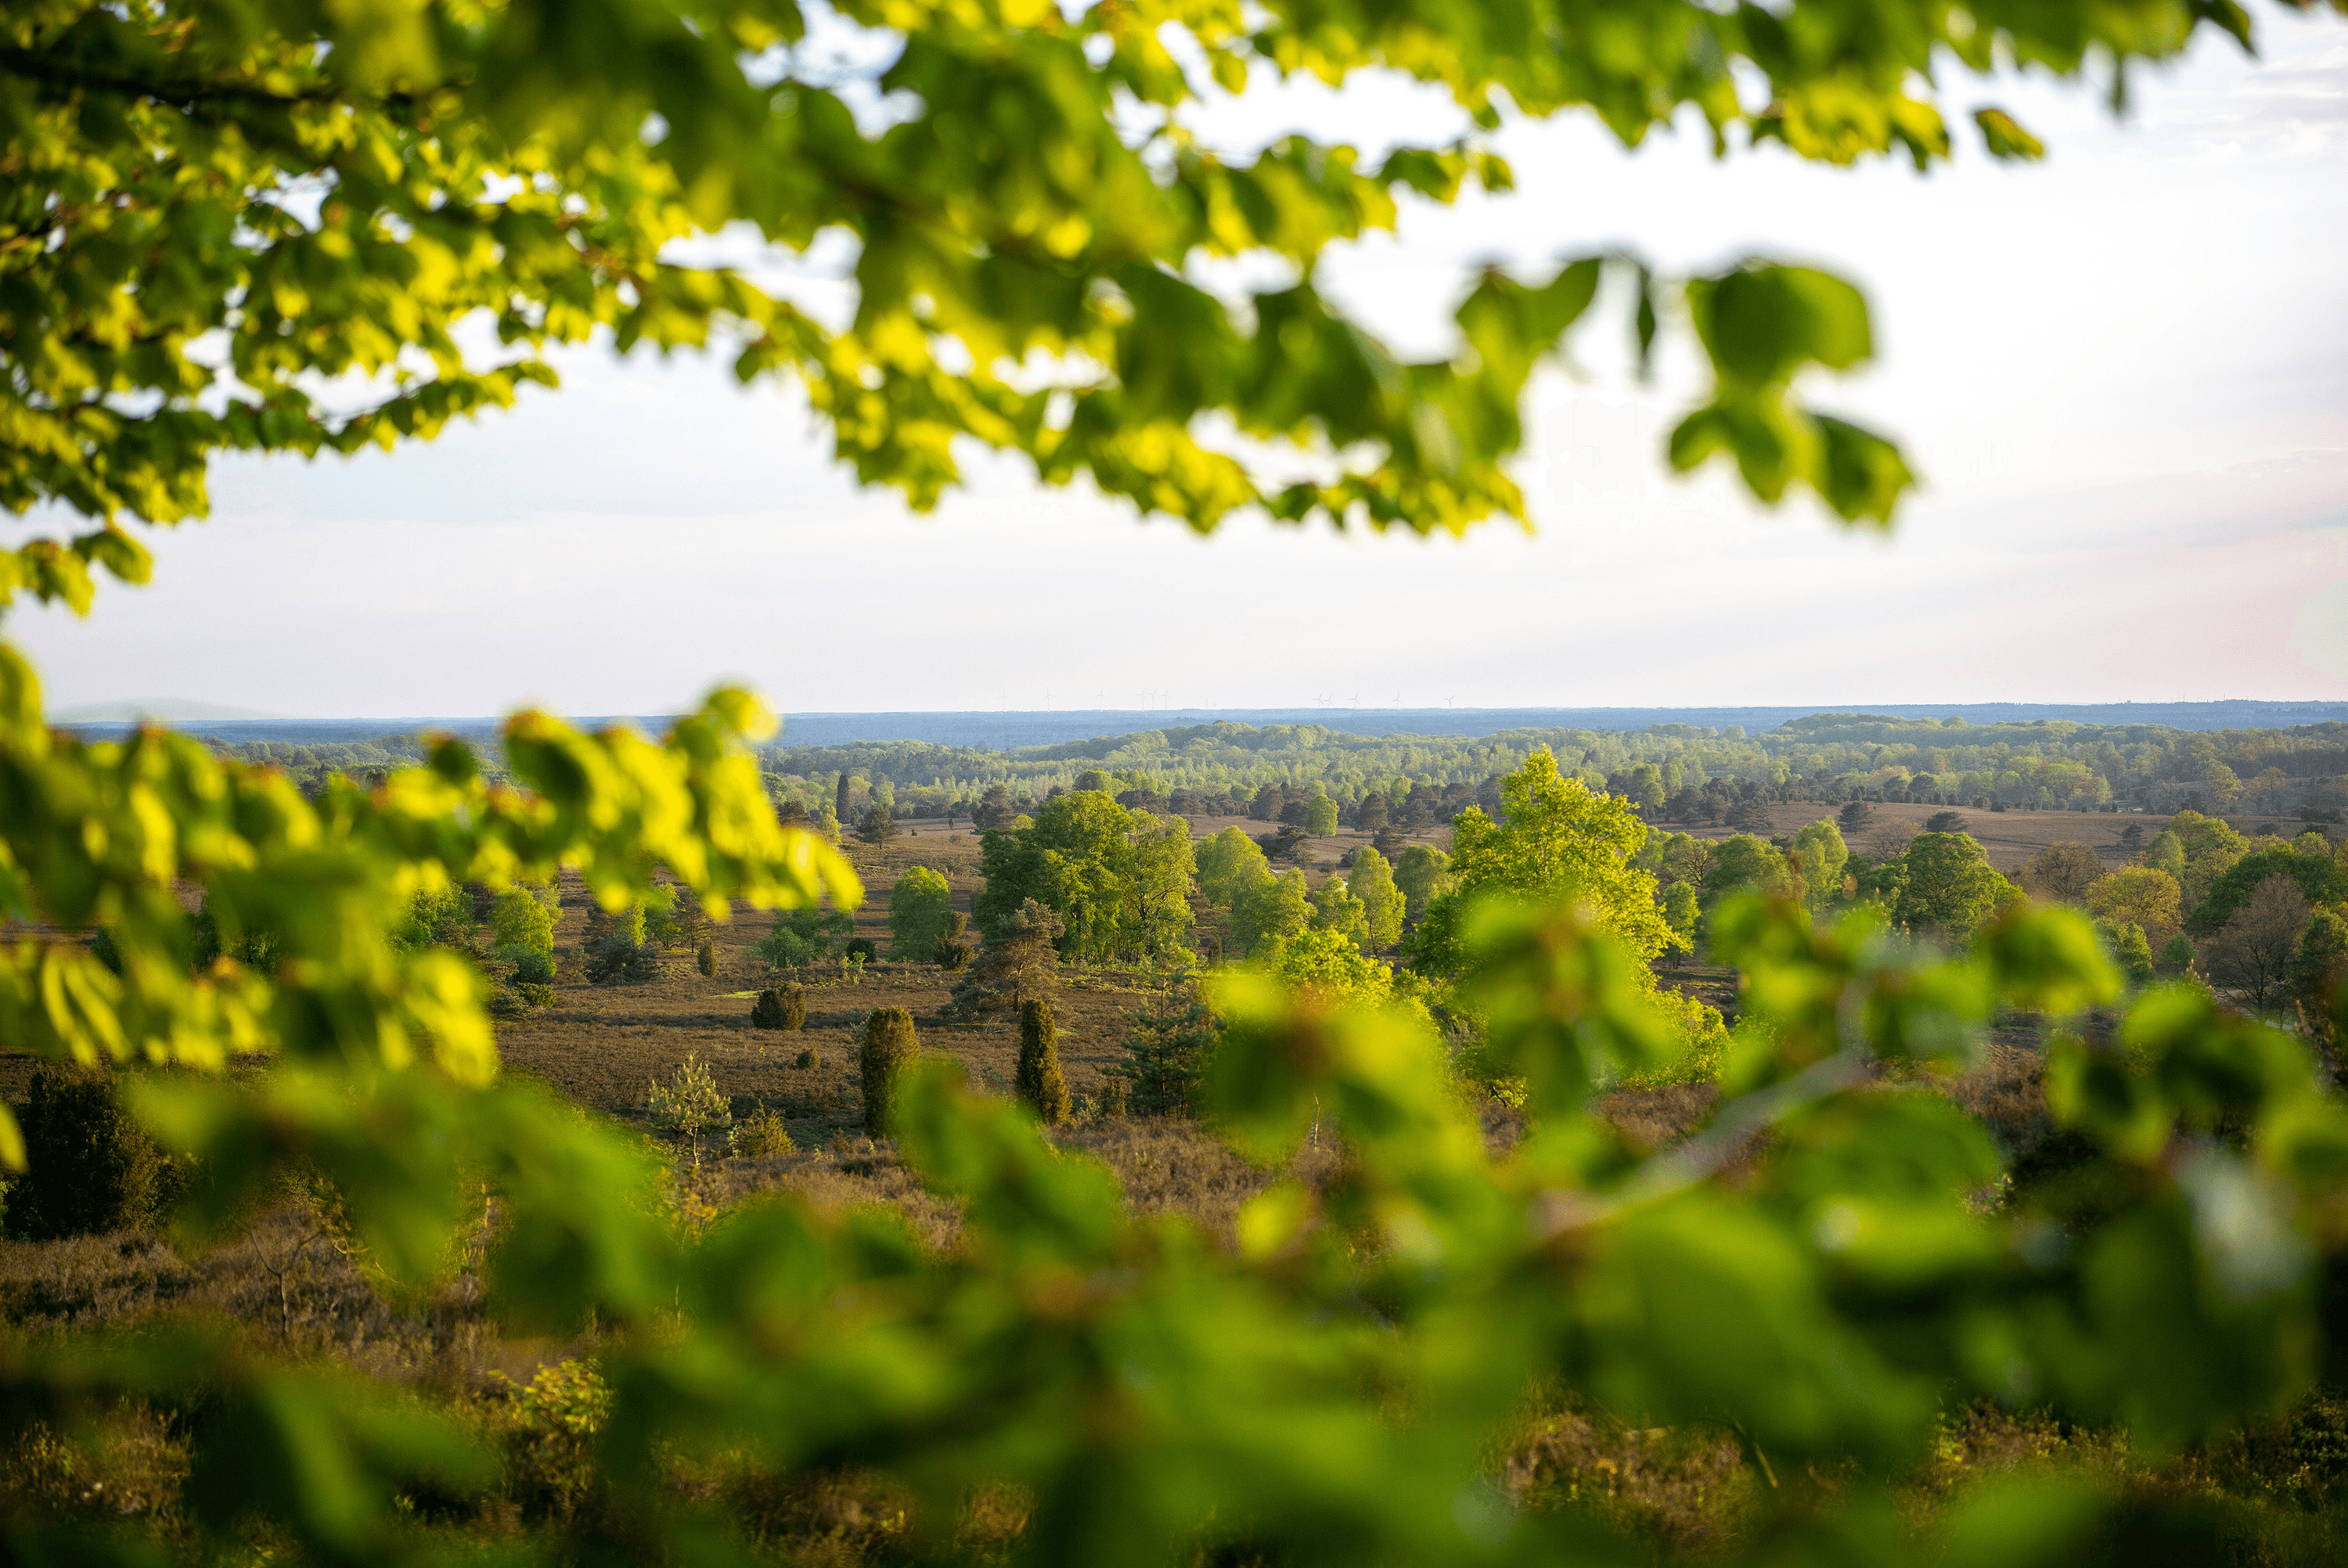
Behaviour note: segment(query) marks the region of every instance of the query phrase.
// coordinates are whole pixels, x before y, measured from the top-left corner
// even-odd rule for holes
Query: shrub
[[[806,1016],[805,991],[800,986],[789,985],[764,989],[757,996],[750,1014],[753,1028],[774,1030],[797,1030],[803,1028]]]
[[[585,969],[588,979],[597,985],[631,985],[649,983],[662,978],[656,952],[647,944],[628,941],[614,934],[588,955]]]
[[[779,913],[774,928],[758,943],[757,952],[771,968],[802,968],[831,957],[833,941],[852,932],[853,918],[839,910],[817,907],[802,907]]]
[[[849,940],[842,956],[850,962],[860,962],[868,964],[878,961],[878,946],[871,938],[857,938]]]
[[[1056,1021],[1049,1003],[1033,999],[1023,1005],[1021,1021],[1021,1044],[1016,1072],[1016,1092],[1047,1127],[1066,1121],[1069,1114],[1069,1092],[1056,1053]]]
[[[960,971],[966,967],[976,949],[976,942],[970,933],[968,915],[958,912],[951,912],[947,927],[937,938],[932,956],[939,967],[950,972]]]
[[[509,1482],[526,1519],[570,1517],[595,1488],[595,1439],[611,1412],[611,1391],[591,1364],[569,1359],[541,1368],[527,1386],[516,1386],[501,1373],[492,1373],[510,1391],[512,1424],[507,1433]]]
[[[1103,1118],[1116,1117],[1122,1118],[1128,1113],[1128,1095],[1125,1081],[1121,1079],[1112,1077],[1106,1080],[1098,1104],[1098,1115]]]
[[[117,1099],[115,1075],[107,1070],[43,1063],[34,1070],[27,1102],[18,1117],[29,1168],[8,1191],[5,1218],[8,1235],[24,1239],[45,1240],[134,1228],[149,1223],[177,1184],[175,1169]]]
[[[555,979],[555,971],[551,954],[533,947],[515,945],[501,945],[491,953],[493,960],[511,966],[510,980],[514,983],[542,987],[551,985]]]
[[[753,1158],[773,1157],[791,1153],[795,1145],[780,1113],[766,1106],[762,1102],[757,1111],[732,1127],[728,1133],[728,1153],[733,1156]]]
[[[867,1132],[873,1137],[883,1136],[890,1125],[901,1077],[919,1055],[919,1044],[911,1014],[902,1008],[875,1009],[868,1018],[860,1043],[860,1062]]]
[[[795,1060],[795,1064],[798,1069],[810,1071],[819,1069],[822,1063],[822,1060],[819,1051],[813,1047],[803,1047]]]
[[[2189,968],[2196,961],[2197,950],[2191,939],[2180,932],[2170,937],[2161,948],[2157,961],[2160,968],[2174,972],[2180,972]]]
[[[697,972],[704,977],[715,977],[717,967],[714,943],[704,941],[696,950],[695,960]]]

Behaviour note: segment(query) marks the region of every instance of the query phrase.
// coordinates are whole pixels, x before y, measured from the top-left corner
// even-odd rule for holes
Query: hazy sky
[[[721,360],[567,358],[564,389],[394,456],[219,464],[210,522],[156,538],[156,584],[104,589],[90,622],[27,610],[8,630],[41,663],[52,704],[160,696],[301,715],[477,714],[535,700],[572,712],[667,712],[722,677],[747,680],[785,711],[1147,706],[1663,704],[2348,698],[2348,26],[2261,8],[2262,63],[2209,36],[2181,69],[2143,78],[2132,116],[2116,124],[2089,91],[2023,81],[1952,95],[1952,109],[2002,101],[2051,144],[2044,165],[1994,166],[1967,144],[1953,169],[1828,170],[1770,152],[1714,164],[1702,136],[1667,137],[1629,155],[1578,120],[1509,133],[1520,192],[1509,200],[1411,212],[1401,236],[1332,260],[1330,278],[1410,353],[1439,352],[1462,265],[1491,259],[1529,263],[1622,241],[1681,270],[1757,251],[1828,262],[1869,290],[1881,357],[1868,375],[1812,385],[1812,399],[1902,437],[1928,482],[1890,542],[1842,533],[1808,506],[1757,512],[1719,477],[1672,477],[1657,450],[1690,383],[1677,362],[1644,390],[1623,374],[1613,316],[1575,342],[1586,374],[1535,384],[1535,441],[1519,466],[1539,532],[1488,528],[1463,541],[1285,530],[1242,518],[1208,540],[982,462],[971,487],[926,518],[845,480],[792,394],[737,389]],[[1375,86],[1335,98],[1320,89],[1252,95],[1220,128],[1236,145],[1305,122],[1363,140],[1440,126],[1447,110],[1411,88]]]

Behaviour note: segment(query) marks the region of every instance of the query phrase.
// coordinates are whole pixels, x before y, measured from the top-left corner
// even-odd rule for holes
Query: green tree
[[[853,934],[854,919],[843,910],[803,907],[783,912],[756,949],[771,968],[802,968],[829,960],[837,949],[837,944]]]
[[[2147,845],[2140,857],[2141,864],[2146,867],[2161,871],[2181,885],[2187,871],[2187,860],[2182,842],[2175,833],[2163,830]]]
[[[1128,1085],[1128,1104],[1132,1115],[1187,1118],[1192,1113],[1199,1081],[1213,1054],[1219,1033],[1218,1022],[1195,981],[1186,981],[1174,987],[1157,1004],[1144,1003],[1137,1011],[1124,1045],[1125,1060],[1107,1071]]]
[[[1056,1051],[1057,1030],[1056,1017],[1048,1001],[1032,999],[1022,1006],[1021,1040],[1016,1070],[1016,1093],[1046,1127],[1067,1121],[1072,1102]]]
[[[1357,851],[1346,879],[1347,886],[1362,905],[1369,951],[1381,951],[1393,946],[1401,934],[1405,914],[1405,898],[1385,857],[1374,847],[1365,845]]]
[[[1804,826],[1795,834],[1794,847],[1805,902],[1814,910],[1822,910],[1842,895],[1849,853],[1839,829],[1832,820],[1822,819]]]
[[[1005,1005],[1021,1008],[1028,999],[1046,999],[1057,989],[1057,944],[1064,932],[1059,917],[1048,907],[1031,898],[999,927],[998,934],[987,940],[963,979],[953,990],[946,1011],[953,1017],[969,1020],[992,1008]]]
[[[2250,852],[2250,842],[2223,820],[2187,809],[2174,814],[2163,835],[2178,839],[2185,865],[2176,872],[2184,891],[2184,904],[2188,910],[2197,909],[2207,898],[2215,882]]]
[[[1313,890],[1308,898],[1314,911],[1313,923],[1314,928],[1334,931],[1366,951],[1372,946],[1365,907],[1362,900],[1353,893],[1344,878],[1331,876]]]
[[[526,888],[511,887],[496,894],[489,917],[493,946],[498,948],[518,948],[551,957],[553,948],[554,920],[545,905]]]
[[[1080,772],[1072,788],[1080,791],[1112,792],[1112,781],[1108,773],[1097,768],[1089,768]]]
[[[1079,790],[1043,803],[1031,826],[989,831],[982,839],[982,871],[986,883],[973,907],[977,923],[991,940],[1008,917],[1031,898],[1055,911],[1064,925],[1061,954],[1076,961],[1102,961],[1127,956],[1174,962],[1187,958],[1188,898],[1192,884],[1192,857],[1187,833],[1177,820],[1128,810],[1102,792]]]
[[[1666,921],[1684,945],[1680,951],[1694,951],[1700,906],[1694,884],[1684,881],[1673,883],[1663,892],[1662,907]]]
[[[2331,860],[2304,855],[2286,846],[2244,856],[2211,882],[2207,895],[2188,918],[2187,928],[2197,935],[2209,936],[2224,927],[2237,911],[2246,906],[2252,891],[2273,876],[2283,876],[2296,884],[2303,899],[2310,905],[2328,905],[2348,900],[2348,872]]]
[[[891,958],[899,961],[933,962],[938,945],[950,925],[952,892],[946,877],[934,868],[915,866],[901,875],[892,887],[890,905]]]
[[[1269,864],[1260,845],[1241,828],[1231,825],[1197,845],[1194,853],[1197,881],[1200,892],[1209,904],[1227,910],[1233,908],[1244,891],[1270,876]]]
[[[1958,941],[1969,939],[2011,894],[2011,885],[1991,866],[1979,843],[1969,835],[1919,834],[1899,859],[1903,879],[1891,911],[1895,921],[1914,929],[1941,931]]]
[[[1702,898],[1706,908],[1732,892],[1755,891],[1775,896],[1797,897],[1807,891],[1807,883],[1791,868],[1785,855],[1772,845],[1748,835],[1737,834],[1714,846],[1712,861],[1701,885]]]
[[[2155,979],[2157,970],[2152,949],[2143,927],[2133,923],[2097,920],[2096,928],[2116,965],[2132,986],[2142,987]]]
[[[1305,803],[1304,821],[1303,825],[1308,833],[1316,836],[1325,836],[1337,832],[1339,813],[1335,803],[1324,794],[1312,796]]]
[[[1254,959],[1271,957],[1311,927],[1313,914],[1303,872],[1292,869],[1276,877],[1268,876],[1246,890],[1233,907],[1231,927],[1232,944],[1241,953]]]
[[[1302,932],[1280,945],[1268,965],[1269,972],[1291,991],[1307,996],[1328,1008],[1375,1006],[1388,1001],[1394,991],[1394,973],[1384,964],[1366,956],[1347,934],[1333,928],[1313,928]]]
[[[1428,845],[1413,845],[1403,851],[1395,863],[1394,879],[1406,897],[1406,917],[1413,921],[1421,918],[1431,900],[1449,891],[1456,884],[1450,870],[1450,855]]]
[[[866,811],[859,821],[857,830],[858,837],[867,844],[879,845],[898,836],[901,832],[888,805],[875,801]]]
[[[1625,799],[1594,794],[1579,780],[1562,777],[1552,754],[1540,750],[1502,784],[1505,822],[1495,825],[1478,807],[1470,806],[1455,820],[1450,870],[1457,887],[1432,900],[1413,944],[1413,962],[1429,974],[1453,974],[1462,962],[1459,923],[1469,900],[1501,894],[1533,904],[1571,897],[1588,903],[1603,928],[1647,962],[1683,941],[1667,925],[1657,905],[1656,878],[1632,865],[1649,832]]]
[[[2165,938],[2181,925],[2181,890],[2176,877],[2168,871],[2147,865],[2122,867],[2099,877],[2087,889],[2085,903],[2097,917],[2120,924],[2133,924],[2144,929],[2149,938]]]
[[[2291,997],[2299,1009],[2302,1028],[2337,1060],[2339,1046],[2333,1000],[2348,984],[2348,920],[2333,910],[2317,910],[2307,919],[2295,946],[2286,979]]]

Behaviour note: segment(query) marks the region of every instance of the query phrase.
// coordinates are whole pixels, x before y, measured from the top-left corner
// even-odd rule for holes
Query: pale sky
[[[26,610],[7,628],[40,664],[52,704],[166,697],[301,716],[477,715],[535,701],[569,712],[672,712],[721,678],[748,682],[782,711],[1308,705],[1631,705],[2348,698],[2348,26],[2261,8],[2262,63],[2210,34],[2179,69],[2142,75],[2132,115],[2115,123],[2093,89],[2018,81],[1952,93],[1950,110],[2001,102],[2050,144],[2043,165],[1995,166],[1967,143],[1954,166],[1921,178],[1902,163],[1835,171],[1770,151],[1714,163],[1702,135],[1662,138],[1629,154],[1579,119],[1509,131],[1516,197],[1408,214],[1401,237],[1330,259],[1328,279],[1411,354],[1439,353],[1463,267],[1489,259],[1529,265],[1622,241],[1680,271],[1759,252],[1831,264],[1869,290],[1880,357],[1866,375],[1811,384],[1810,400],[1899,436],[1927,481],[1890,541],[1842,532],[1807,505],[1761,513],[1714,472],[1689,482],[1668,474],[1658,448],[1691,384],[1683,355],[1645,389],[1628,379],[1611,315],[1574,342],[1583,375],[1547,374],[1533,388],[1534,441],[1519,465],[1538,532],[1491,526],[1462,541],[1289,530],[1241,518],[1210,540],[980,459],[971,487],[926,518],[848,481],[792,393],[736,388],[723,360],[567,357],[564,386],[425,446],[345,461],[228,460],[214,467],[211,521],[157,537],[154,586],[103,589],[91,620]],[[1363,141],[1440,126],[1447,111],[1408,87],[1251,94],[1220,126],[1235,146],[1302,124]]]

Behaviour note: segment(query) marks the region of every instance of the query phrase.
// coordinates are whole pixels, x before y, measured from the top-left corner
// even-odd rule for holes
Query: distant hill
[[[1068,756],[1099,755],[1140,733],[1191,734],[1223,725],[1225,733],[1311,726],[1337,735],[1485,738],[1510,732],[1653,733],[1683,738],[1766,735],[1797,721],[1845,728],[1851,740],[1861,728],[1916,722],[1921,731],[1952,726],[2078,725],[2201,732],[2241,731],[2348,722],[2348,702],[2229,701],[2087,704],[1811,704],[1803,706],[1391,709],[1351,708],[791,712],[782,743],[795,747],[903,743],[1006,751],[1069,747]],[[233,710],[157,702],[101,704],[59,712],[57,723],[94,725],[125,723],[146,712],[230,744],[263,741],[314,744],[438,730],[473,739],[492,738],[500,725],[495,718],[418,716],[297,720],[232,717]],[[669,721],[659,715],[596,717],[567,715],[583,727],[624,722],[656,735]]]
[[[283,723],[297,723],[262,711],[173,698],[145,698],[122,701],[67,705],[51,711],[50,722],[64,724],[135,723],[147,718],[179,726],[225,722]]]

